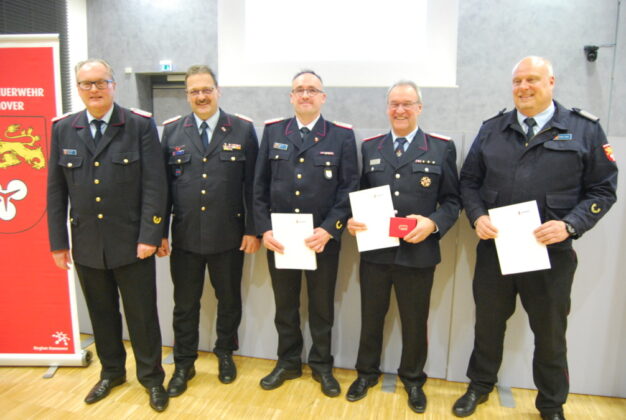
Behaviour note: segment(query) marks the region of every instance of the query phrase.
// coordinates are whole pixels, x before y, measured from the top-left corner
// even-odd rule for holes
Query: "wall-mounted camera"
[[[585,46],[584,47],[584,51],[588,62],[594,62],[597,60],[598,56],[598,52],[599,46],[591,45],[587,45]]]

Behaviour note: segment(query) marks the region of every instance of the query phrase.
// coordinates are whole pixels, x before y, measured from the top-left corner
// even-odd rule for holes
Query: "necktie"
[[[526,133],[526,142],[530,141],[534,136],[534,131],[533,127],[537,125],[536,121],[531,117],[524,119],[524,123],[527,125],[528,129]]]
[[[202,143],[203,143],[205,150],[207,150],[209,145],[209,139],[208,130],[209,132],[208,124],[204,120],[199,127],[202,129],[201,134]]]
[[[300,130],[302,140],[304,141],[310,132],[310,130],[306,127],[302,127]]]
[[[104,124],[104,121],[95,119],[91,121],[95,126],[96,128],[94,138],[94,142],[97,146],[98,141],[102,138],[102,133],[101,129],[103,124]]]
[[[396,139],[396,145],[395,150],[394,150],[397,157],[400,158],[404,152],[404,146],[407,142],[407,139],[403,137],[400,137]]]

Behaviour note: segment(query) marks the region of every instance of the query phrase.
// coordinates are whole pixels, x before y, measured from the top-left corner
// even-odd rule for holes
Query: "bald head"
[[[517,110],[527,117],[532,117],[540,113],[548,108],[552,102],[553,96],[553,91],[555,80],[551,63],[547,60],[543,58],[534,56],[529,56],[517,63],[513,69],[512,80],[512,90],[514,103]]]

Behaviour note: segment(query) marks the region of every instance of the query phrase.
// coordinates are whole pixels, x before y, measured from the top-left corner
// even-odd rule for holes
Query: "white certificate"
[[[541,223],[537,204],[535,200],[488,210],[491,222],[498,230],[495,242],[502,275],[547,269],[551,268],[550,262],[546,245],[540,244],[532,233]]]
[[[399,246],[399,239],[395,237],[389,237],[390,218],[395,216],[389,184],[383,186],[357,191],[349,194],[353,218],[354,220],[365,224],[368,230],[356,232],[357,245],[359,252]]]
[[[315,251],[306,246],[305,239],[313,235],[314,231],[312,214],[288,213],[271,213],[273,237],[284,246],[284,254],[274,252],[276,269],[292,269],[317,270],[316,256]]]

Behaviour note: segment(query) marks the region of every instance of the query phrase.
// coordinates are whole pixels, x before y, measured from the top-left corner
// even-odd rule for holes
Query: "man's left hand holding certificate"
[[[305,240],[314,234],[313,221],[313,215],[300,213],[272,213],[271,215],[273,238],[283,245],[283,253],[277,252],[274,253],[276,269],[292,269],[317,270],[317,265],[315,251],[307,246]]]

